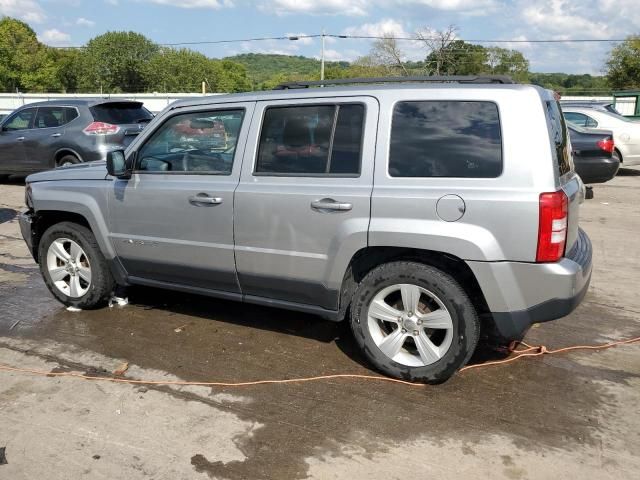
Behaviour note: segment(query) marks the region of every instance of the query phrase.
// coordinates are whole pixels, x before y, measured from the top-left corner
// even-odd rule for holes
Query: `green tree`
[[[487,61],[488,73],[507,75],[511,76],[514,80],[522,82],[528,81],[529,73],[529,62],[521,52],[513,50],[496,47],[487,48]]]
[[[26,23],[9,17],[5,17],[0,20],[0,90],[5,91],[54,91],[60,89],[60,84],[58,76],[58,67],[51,49],[39,42],[35,33]]]
[[[144,73],[145,83],[148,89],[155,91],[188,92],[200,92],[203,80],[207,85],[207,89],[214,92],[236,92],[250,90],[251,85],[244,66],[230,61],[222,61],[211,59],[200,53],[187,49],[181,49],[163,48],[153,55],[145,67]]]
[[[82,68],[81,63],[82,55],[82,51],[78,49],[52,49],[52,57],[57,66],[57,77],[61,90],[65,93],[78,91],[79,81],[82,75]]]
[[[428,74],[445,75],[468,75],[484,73],[487,71],[488,51],[480,45],[471,44],[460,40],[454,40],[438,51],[431,51],[425,61],[425,68]]]
[[[245,66],[229,60],[210,60],[213,64],[213,83],[211,78],[207,77],[212,87],[215,91],[224,92],[239,92],[252,90],[252,83],[247,74],[247,70]]]
[[[133,32],[108,32],[90,40],[87,44],[81,57],[82,76],[80,80],[80,87],[86,90],[93,91],[100,90],[106,92],[136,92],[148,90],[145,80],[145,71],[147,65],[159,50],[159,46],[140,34]]]
[[[629,36],[627,39],[612,50],[606,63],[607,71],[607,76],[609,84],[613,89],[623,89],[640,88],[640,36]]]

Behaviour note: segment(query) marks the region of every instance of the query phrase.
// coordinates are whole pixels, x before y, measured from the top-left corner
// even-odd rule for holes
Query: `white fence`
[[[613,96],[562,96],[561,99],[563,101],[590,101],[609,102],[614,102]]]
[[[52,100],[76,99],[81,98],[104,98],[134,100],[143,102],[146,108],[155,113],[160,112],[168,105],[176,100],[201,96],[201,94],[191,93],[176,93],[112,94],[108,95],[90,94],[46,94],[48,93],[38,94],[2,93],[0,96],[0,114],[5,114],[9,113],[17,108],[29,103]]]

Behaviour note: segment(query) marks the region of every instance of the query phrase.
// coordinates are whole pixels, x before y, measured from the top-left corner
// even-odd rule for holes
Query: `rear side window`
[[[490,102],[448,101],[413,101],[396,103],[393,114],[389,157],[389,174],[393,177],[452,177],[491,178],[498,177],[502,171],[502,144],[500,123],[497,105]]]
[[[311,176],[338,175],[358,175],[360,170],[364,113],[364,106],[360,104],[344,104],[340,105],[328,105],[273,107],[266,110],[261,134],[255,173],[260,174]]]
[[[590,128],[594,128],[598,126],[598,124],[595,120],[588,116],[580,113],[574,112],[566,112],[563,117],[569,122],[575,125],[582,127]]]
[[[108,103],[92,106],[90,110],[95,121],[118,125],[129,124],[144,123],[149,121],[154,117],[141,103],[129,102],[127,103]]]
[[[567,145],[567,131],[565,121],[560,108],[560,104],[556,101],[545,101],[548,116],[553,155],[557,163],[559,177],[571,171],[573,168],[571,157]]]
[[[35,121],[35,128],[49,128],[63,126],[79,116],[76,108],[66,107],[39,107],[38,110]]]

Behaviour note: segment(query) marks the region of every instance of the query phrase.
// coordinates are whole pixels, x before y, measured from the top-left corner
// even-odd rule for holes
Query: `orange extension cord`
[[[243,382],[206,382],[184,381],[160,381],[140,380],[112,377],[93,376],[70,372],[49,372],[38,370],[18,368],[0,364],[0,370],[4,371],[29,374],[50,377],[73,377],[87,380],[144,385],[168,385],[191,386],[228,387],[243,387],[270,384],[278,384],[299,383],[335,379],[360,379],[396,383],[416,387],[425,387],[423,383],[415,383],[381,376],[354,374],[337,374],[278,380],[263,380]],[[460,372],[467,370],[509,363],[513,362],[524,357],[534,357],[544,355],[550,355],[579,350],[603,350],[616,346],[640,342],[640,337],[617,341],[598,345],[579,345],[550,350],[543,345],[537,346],[531,346],[524,342],[512,342],[507,351],[517,354],[507,359],[466,366]],[[518,345],[523,345],[525,349],[516,350]]]

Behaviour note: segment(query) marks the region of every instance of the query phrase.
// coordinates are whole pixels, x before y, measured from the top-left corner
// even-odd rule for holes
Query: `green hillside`
[[[302,56],[293,56],[274,54],[260,54],[249,53],[226,57],[225,59],[245,66],[250,79],[256,87],[275,78],[280,77],[294,78],[297,77],[311,77],[317,75],[319,80],[320,65],[320,61],[316,59]],[[348,67],[349,62],[326,62],[326,67]]]

